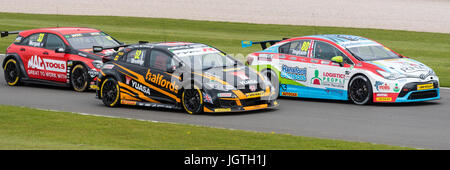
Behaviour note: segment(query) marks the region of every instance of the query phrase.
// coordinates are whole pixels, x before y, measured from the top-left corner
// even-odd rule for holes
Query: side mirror
[[[167,71],[169,73],[174,73],[176,70],[177,69],[181,67],[182,67],[182,63],[177,64],[179,65],[174,65],[168,68]]]
[[[55,51],[55,53],[67,53],[68,51],[69,50],[61,47],[60,48],[56,48]]]
[[[174,66],[169,67],[167,70],[168,73],[174,73],[177,68],[178,67],[174,65]]]
[[[340,63],[339,64],[341,67],[344,66],[343,57],[341,56],[336,56],[332,58],[331,57],[331,61],[336,63]]]

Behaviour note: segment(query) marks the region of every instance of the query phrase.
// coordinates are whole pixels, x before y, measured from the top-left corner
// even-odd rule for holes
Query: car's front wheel
[[[203,112],[203,99],[201,90],[197,87],[196,86],[192,89],[187,89],[183,90],[182,97],[182,103],[184,110],[190,114],[198,114]]]
[[[120,94],[120,90],[118,84],[116,80],[112,78],[106,78],[102,83],[100,90],[101,97],[104,104],[105,105],[109,107],[113,107],[119,105]]]
[[[12,59],[10,59],[5,63],[4,70],[4,74],[5,80],[9,86],[14,86],[18,85],[20,81],[20,77],[19,70],[20,70],[17,64],[16,60]]]
[[[373,95],[372,88],[371,84],[368,78],[362,75],[358,75],[351,79],[351,80],[349,84],[349,88],[348,92],[350,100],[354,103],[360,105],[368,104],[372,102]]]

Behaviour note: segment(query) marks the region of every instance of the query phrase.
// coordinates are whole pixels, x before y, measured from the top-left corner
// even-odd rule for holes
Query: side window
[[[290,46],[291,43],[285,43],[287,44],[283,44],[283,45],[279,47],[279,53],[285,54],[289,54],[289,50]]]
[[[307,57],[308,55],[308,51],[310,44],[311,46],[311,41],[309,40],[303,40],[299,41],[296,41],[292,42],[291,47],[289,49],[289,54],[303,57]]]
[[[150,60],[150,67],[153,68],[163,71],[165,71],[172,66],[172,57],[168,54],[159,50],[153,50],[151,51]]]
[[[288,54],[298,56],[307,57],[308,51],[310,44],[310,40],[303,40],[299,41],[294,41],[283,45],[279,48],[279,52],[284,54]]]
[[[45,35],[45,33],[37,33],[39,34],[34,34],[29,36],[23,40],[22,45],[26,45],[29,46],[42,48],[43,46],[43,42]]]
[[[64,48],[65,46],[65,45],[62,39],[58,36],[54,34],[47,34],[47,40],[46,38],[45,48],[47,49],[54,50],[58,48]]]
[[[140,66],[144,66],[145,57],[147,52],[147,50],[143,49],[136,49],[129,52],[128,53],[126,57],[126,62],[133,64],[140,65]]]
[[[345,62],[348,63],[352,64],[348,57],[335,47],[330,44],[324,42],[318,41],[316,41],[314,47],[314,57],[312,58],[316,58],[326,60],[332,60],[330,59],[336,56],[341,56],[343,57]]]

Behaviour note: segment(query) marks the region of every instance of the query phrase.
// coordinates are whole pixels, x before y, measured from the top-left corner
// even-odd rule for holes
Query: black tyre
[[[79,64],[74,67],[73,68],[71,74],[71,84],[74,90],[78,92],[82,92],[87,90],[88,88],[88,76],[86,69],[82,64]]]
[[[182,97],[182,103],[183,107],[187,113],[192,114],[198,114],[203,112],[203,106],[204,106],[203,102],[203,98],[201,90],[196,86],[195,85],[193,89],[187,89],[183,90]]]
[[[272,84],[274,87],[276,96],[275,94],[274,98],[277,98],[279,95],[279,80],[278,76],[273,70],[267,69],[261,72],[262,75],[269,79],[269,80]]]
[[[372,103],[373,94],[372,87],[370,80],[366,77],[362,75],[357,75],[350,81],[348,91],[350,100],[354,103],[360,105],[368,104]]]
[[[116,80],[112,78],[106,78],[102,83],[100,89],[100,93],[102,100],[104,104],[105,105],[109,107],[114,107],[119,105],[120,103],[120,90],[118,84]]]
[[[15,59],[10,59],[5,63],[4,70],[4,74],[5,80],[9,86],[15,86],[19,85],[20,81],[20,70],[17,63]]]

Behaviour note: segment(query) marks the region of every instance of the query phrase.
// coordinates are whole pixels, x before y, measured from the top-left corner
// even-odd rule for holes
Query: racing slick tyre
[[[354,103],[360,105],[370,104],[372,102],[373,94],[372,90],[372,86],[369,80],[366,76],[360,75],[358,75],[351,79],[348,90],[350,100]]]
[[[71,84],[74,90],[78,92],[82,92],[87,90],[88,88],[88,76],[87,72],[85,68],[82,64],[79,64],[74,67],[73,68],[71,74]]]
[[[5,80],[9,86],[15,86],[19,85],[20,79],[20,70],[15,59],[10,59],[5,63],[4,70],[4,74]]]
[[[193,89],[187,89],[183,90],[182,97],[182,103],[183,107],[187,113],[192,114],[198,114],[203,112],[203,105],[204,107],[203,100],[202,91],[196,86],[195,85]]]
[[[109,107],[114,107],[119,105],[120,94],[120,90],[118,84],[116,80],[112,78],[108,78],[104,80],[100,88],[100,93],[102,100],[103,104]]]
[[[274,98],[277,98],[279,95],[279,81],[278,76],[274,71],[269,69],[266,69],[261,72],[261,74],[264,76],[266,76],[272,84],[275,90],[275,94]]]

